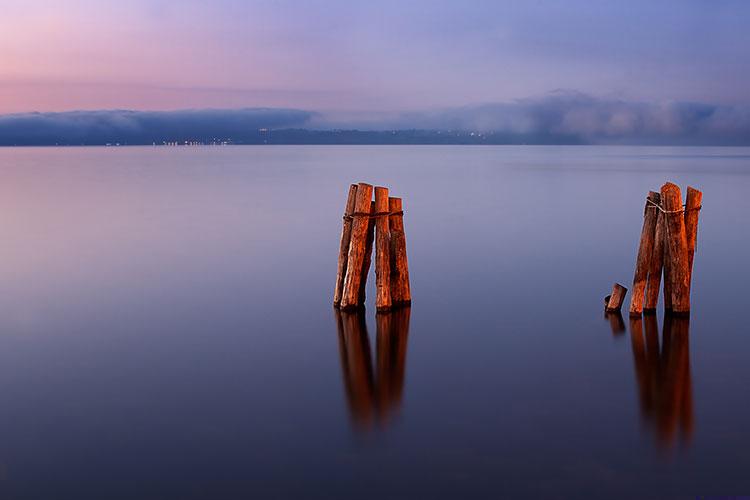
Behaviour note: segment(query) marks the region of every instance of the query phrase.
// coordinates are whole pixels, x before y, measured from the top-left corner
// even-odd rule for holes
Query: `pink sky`
[[[747,102],[750,65],[744,51],[750,41],[741,21],[748,4],[723,3],[714,7],[700,1],[686,1],[678,12],[666,5],[639,0],[624,7],[604,2],[476,2],[469,5],[445,0],[401,2],[254,0],[177,1],[155,0],[4,0],[0,28],[0,113],[105,108],[154,109],[273,106],[346,111],[392,111],[512,100],[560,88],[625,99]]]

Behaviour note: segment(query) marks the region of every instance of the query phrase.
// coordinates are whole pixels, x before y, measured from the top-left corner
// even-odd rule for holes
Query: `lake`
[[[750,149],[646,147],[350,147],[231,147],[0,148],[0,494],[5,498],[501,498],[679,498],[750,493],[750,341],[746,290],[750,277]],[[634,322],[625,318],[604,317],[603,299],[616,281],[631,287],[646,194],[669,181],[703,190],[689,322],[657,316]],[[369,278],[367,310],[361,315],[338,314],[331,308],[342,217],[349,183],[361,181],[387,186],[403,199],[413,307],[376,319],[373,275]]]

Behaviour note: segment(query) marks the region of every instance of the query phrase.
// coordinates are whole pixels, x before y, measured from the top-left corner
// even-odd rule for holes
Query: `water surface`
[[[0,493],[6,498],[394,498],[600,497],[675,498],[750,492],[750,413],[747,310],[750,196],[750,149],[619,147],[312,147],[0,149],[0,476]],[[630,286],[646,194],[668,180],[704,191],[693,282],[693,309],[689,322],[654,316],[640,321],[603,316],[602,300],[616,280]],[[331,307],[342,212],[349,183],[358,181],[390,186],[392,195],[403,197],[413,299],[412,309],[376,320],[371,277],[368,308],[364,315],[337,315]]]

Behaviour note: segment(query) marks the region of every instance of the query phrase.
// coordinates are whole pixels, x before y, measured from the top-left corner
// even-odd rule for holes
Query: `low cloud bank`
[[[364,119],[351,115],[335,116],[305,110],[257,108],[232,110],[193,110],[158,112],[123,111],[82,111],[58,113],[31,113],[0,116],[0,145],[103,144],[107,143],[142,144],[192,140],[206,142],[229,139],[236,143],[400,143],[461,143],[598,144],[731,145],[750,145],[750,106],[683,102],[653,103],[602,99],[575,92],[555,92],[542,97],[423,112],[409,112]],[[408,131],[407,135],[382,133],[394,130]],[[262,128],[272,130],[270,134],[258,132]]]
[[[405,113],[375,121],[359,121],[359,127],[369,129],[426,129],[482,132],[499,134],[506,137],[520,136],[530,143],[646,144],[685,144],[750,145],[750,106],[736,106],[686,102],[652,103],[601,99],[575,92],[555,92],[543,97],[522,99],[506,103],[492,103],[426,112]],[[345,128],[346,122],[328,124]]]
[[[209,142],[215,139],[233,139],[250,135],[257,136],[259,128],[285,128],[305,126],[314,114],[308,111],[287,109],[249,108],[233,110],[190,110],[153,112],[118,110],[88,111],[77,111],[57,113],[25,113],[0,116],[0,145],[45,145],[64,144],[68,145],[117,143],[128,144],[150,144],[154,142],[195,140]]]

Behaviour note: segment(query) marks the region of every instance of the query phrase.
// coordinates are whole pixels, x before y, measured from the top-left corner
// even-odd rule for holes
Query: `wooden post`
[[[389,205],[388,188],[382,187],[375,187],[375,206],[374,213],[378,214],[375,219],[376,239],[375,267],[376,277],[376,309],[381,312],[388,311],[391,307],[390,272],[390,245],[389,216],[387,215],[389,211]]]
[[[689,186],[687,190],[685,208],[685,224],[688,255],[688,286],[690,287],[691,283],[694,255],[696,247],[697,237],[697,229],[700,209],[702,202],[702,192]]]
[[[370,205],[370,217],[367,228],[364,259],[363,260],[359,296],[359,302],[362,307],[364,307],[366,296],[366,288],[372,257],[372,250],[374,242],[375,219],[371,217],[375,212],[375,203],[373,200]]]
[[[664,218],[663,237],[663,260],[664,304],[665,312],[671,313],[673,308],[672,301],[672,267],[671,256],[670,258],[667,230],[667,214],[663,213],[660,215]],[[663,201],[662,203],[662,209],[664,206]]]
[[[392,196],[389,200],[389,210],[392,214],[389,218],[389,225],[391,237],[390,243],[391,293],[392,306],[406,306],[411,304],[410,284],[404,227],[403,222],[403,208],[401,198],[393,198]]]
[[[344,213],[339,255],[336,280],[333,303],[336,308],[340,305],[343,289],[343,285],[346,272],[352,225],[352,213],[354,213],[355,207],[357,188],[355,183],[350,186]]]
[[[660,194],[655,192],[649,192],[646,203],[644,213],[644,219],[637,258],[636,267],[634,276],[630,307],[630,316],[640,316],[643,311],[644,295],[653,251],[658,210],[655,205],[659,205],[660,199]]]
[[[612,294],[605,299],[606,305],[605,309],[608,312],[620,311],[622,305],[625,299],[627,292],[627,288],[617,283],[615,283],[612,290]]]
[[[664,248],[665,218],[663,213],[657,207],[653,207],[653,211],[657,214],[657,220],[652,254],[649,266],[649,272],[645,299],[645,303],[643,311],[647,314],[655,314],[657,306],[661,281],[662,271],[664,260]]]
[[[669,249],[670,279],[673,313],[683,315],[689,314],[690,308],[689,285],[688,252],[683,209],[680,188],[673,183],[666,183],[661,189],[661,196],[666,218],[666,243]]]
[[[372,186],[365,183],[359,183],[357,190],[350,240],[346,273],[340,306],[344,309],[351,309],[360,306],[360,287],[362,280],[362,271],[365,258],[367,233],[370,220],[369,216],[372,196]]]

